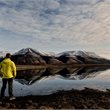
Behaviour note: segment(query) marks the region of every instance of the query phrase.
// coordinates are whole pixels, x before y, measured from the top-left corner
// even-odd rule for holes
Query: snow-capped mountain
[[[27,49],[22,49],[14,54],[13,53],[12,60],[17,64],[19,64],[26,65],[24,64],[28,65],[32,65],[41,64],[45,64],[46,63],[42,58],[41,56],[43,55],[39,52],[35,51],[36,50],[29,48],[25,48]]]
[[[15,55],[19,55],[32,54],[34,56],[39,55],[43,55],[41,53],[31,48],[24,48],[14,54]]]
[[[108,60],[99,56],[92,52],[76,51],[68,51],[60,53],[55,55],[56,54],[52,54],[52,55],[48,53],[49,54],[44,54],[35,50],[31,48],[25,48],[27,49],[22,49],[14,54],[13,53],[12,60],[17,64],[21,64],[32,65],[30,64],[34,65],[39,64],[39,65],[41,64],[45,64],[43,65],[48,64],[56,65],[61,64],[59,65],[66,64],[110,64],[110,60]]]
[[[106,58],[103,58],[99,56],[92,52],[77,51],[76,51],[65,51],[67,52],[63,52],[56,55],[58,58],[59,59],[65,62],[66,61],[67,62],[69,58],[70,60],[70,58],[78,62],[79,63],[94,63],[92,64],[97,63],[95,64],[99,63],[99,64],[103,63],[101,64],[106,63],[110,63],[110,61],[105,59]]]

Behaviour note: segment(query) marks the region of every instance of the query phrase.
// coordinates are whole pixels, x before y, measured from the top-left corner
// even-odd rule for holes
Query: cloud
[[[0,0],[0,8],[1,6],[0,13],[0,33],[2,33],[2,36],[0,36],[3,39],[7,38],[10,39],[15,38],[9,43],[13,45],[10,48],[16,43],[14,42],[21,42],[22,45],[18,45],[17,48],[25,46],[25,47],[29,45],[35,48],[37,47],[45,49],[43,45],[45,45],[47,49],[48,48],[56,49],[57,50],[58,48],[62,49],[66,48],[73,49],[73,47],[77,49],[78,48],[91,48],[97,48],[98,50],[98,46],[102,47],[103,48],[108,48],[109,46],[110,41],[109,37],[110,33],[110,16],[109,12],[110,2],[109,0]]]

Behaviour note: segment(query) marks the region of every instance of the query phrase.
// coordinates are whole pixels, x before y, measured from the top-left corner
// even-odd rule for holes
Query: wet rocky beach
[[[75,90],[63,91],[59,91],[56,93],[49,95],[45,95],[39,96],[41,95],[32,96],[16,97],[16,99],[11,101],[8,100],[8,97],[2,101],[0,101],[0,109],[104,109],[109,109],[110,107],[110,92],[109,90],[105,91],[101,91],[96,89],[92,89],[86,88],[82,90]]]

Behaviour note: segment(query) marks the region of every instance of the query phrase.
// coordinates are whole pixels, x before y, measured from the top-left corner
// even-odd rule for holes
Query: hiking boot
[[[17,99],[13,96],[9,98],[9,100],[13,100]]]

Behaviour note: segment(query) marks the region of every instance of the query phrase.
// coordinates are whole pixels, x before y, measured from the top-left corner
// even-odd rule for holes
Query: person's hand
[[[13,72],[13,78],[17,77],[16,76]]]

